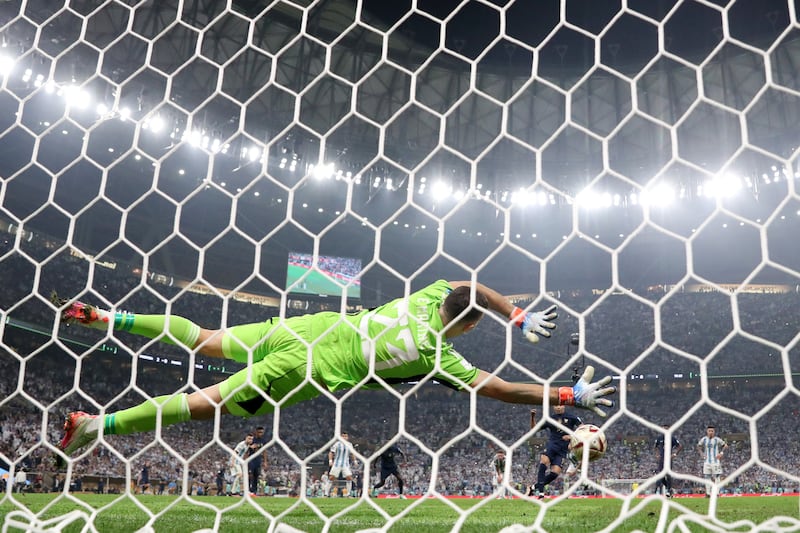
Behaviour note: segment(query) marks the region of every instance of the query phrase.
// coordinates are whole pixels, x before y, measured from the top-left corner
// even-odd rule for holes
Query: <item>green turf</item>
[[[655,499],[635,500],[623,511],[623,502],[610,499],[574,499],[556,502],[545,510],[539,503],[520,500],[457,499],[448,501],[380,499],[370,501],[347,499],[313,499],[306,501],[283,498],[260,498],[249,500],[230,498],[204,497],[180,501],[168,496],[143,496],[77,495],[81,503],[53,495],[31,494],[12,499],[5,497],[0,504],[0,517],[4,519],[11,510],[24,508],[35,513],[44,511],[40,520],[62,515],[78,509],[95,514],[94,527],[101,532],[128,532],[137,530],[147,524],[149,517],[142,507],[155,514],[160,513],[153,526],[155,531],[186,532],[209,528],[225,532],[260,531],[275,517],[287,524],[305,531],[321,531],[326,523],[319,515],[333,517],[330,532],[346,532],[383,527],[388,520],[380,513],[392,516],[404,513],[389,531],[415,533],[449,531],[462,519],[460,531],[480,533],[496,531],[513,524],[540,525],[542,530],[554,532],[586,532],[607,529],[622,532],[668,530],[667,523],[684,520],[692,532],[723,531],[752,531],[752,524],[761,524],[778,516],[788,517],[786,524],[794,522],[794,529],[786,527],[785,531],[800,531],[800,499],[796,497],[724,498],[718,501],[714,520],[708,517],[709,501],[705,499],[680,499],[664,502]],[[79,532],[86,522],[78,522],[64,531]],[[691,521],[686,509],[698,513]],[[761,531],[775,531],[774,527],[762,528]],[[21,531],[10,527],[7,531]]]

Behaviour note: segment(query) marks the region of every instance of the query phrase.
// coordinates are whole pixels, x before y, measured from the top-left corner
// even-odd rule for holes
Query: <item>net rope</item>
[[[252,2],[38,2],[23,0],[1,6],[0,104],[16,112],[0,125],[3,152],[0,225],[6,233],[0,264],[9,289],[2,302],[4,390],[0,411],[18,435],[7,434],[1,455],[11,477],[56,450],[63,413],[80,408],[103,415],[161,394],[195,391],[231,372],[194,352],[120,334],[62,327],[48,298],[53,288],[102,307],[192,316],[207,327],[230,327],[259,314],[285,318],[308,310],[302,292],[309,275],[286,286],[265,264],[281,261],[270,247],[310,253],[317,261],[343,239],[367,241],[359,299],[311,299],[312,306],[344,313],[410,293],[440,276],[499,284],[518,306],[537,310],[557,302],[561,315],[555,337],[531,347],[505,318],[491,315],[475,336],[455,343],[466,356],[492,345],[497,356],[472,362],[500,376],[558,386],[586,362],[618,378],[618,404],[606,419],[580,414],[609,435],[609,453],[598,463],[584,464],[561,495],[603,494],[623,501],[618,516],[604,527],[610,531],[638,514],[637,497],[654,490],[658,474],[614,470],[631,460],[645,464],[652,439],[666,419],[686,449],[663,469],[688,488],[705,485],[699,463],[689,459],[707,423],[717,423],[733,449],[705,516],[662,496],[658,531],[745,528],[755,531],[797,531],[797,516],[728,524],[717,516],[719,491],[745,477],[799,487],[800,473],[791,458],[773,456],[772,428],[799,408],[797,324],[765,316],[796,304],[800,264],[791,239],[798,229],[800,86],[795,57],[800,39],[795,2],[771,2],[747,32],[748,2],[678,1],[649,6],[629,0],[614,8],[577,9],[565,0],[533,9],[522,1],[471,0],[447,8],[413,0],[408,9],[369,2],[281,1],[262,6]],[[490,479],[489,450],[506,450],[505,489],[545,511],[509,530],[544,531],[560,498],[538,501],[525,495],[534,479],[546,415],[530,430],[525,408],[490,404],[476,395],[430,393],[427,380],[372,396],[360,387],[320,397],[265,418],[243,422],[219,415],[210,423],[188,423],[136,436],[105,436],[51,478],[60,495],[42,509],[31,507],[9,482],[2,499],[5,530],[59,531],[78,522],[84,531],[99,531],[102,515],[126,504],[146,531],[187,501],[200,517],[186,528],[218,530],[234,512],[272,531],[289,530],[291,513],[310,508],[316,530],[339,527],[359,505],[373,509],[379,531],[413,519],[426,497],[392,513],[365,495],[336,512],[322,504],[314,478],[342,430],[374,430],[380,439],[362,435],[356,461],[364,475],[356,490],[368,492],[379,470],[378,456],[392,438],[414,453],[407,482],[451,511],[445,528],[460,529],[500,497],[489,489],[461,486],[461,494],[488,496],[466,508],[450,497],[458,475]],[[197,495],[198,487],[213,486],[208,469],[227,471],[236,442],[255,424],[266,425],[270,467],[300,498],[275,512],[250,496],[221,505]],[[140,468],[157,460],[166,491],[180,496],[166,505],[153,505],[133,495]],[[96,483],[124,479],[119,496],[95,509],[69,488],[81,477]],[[727,386],[747,395],[747,373],[772,379],[744,409],[723,394]],[[648,396],[671,373],[666,410]],[[595,274],[603,279],[595,292],[570,289]],[[335,278],[334,291],[355,291],[355,280]],[[637,259],[649,256],[651,277],[637,275]],[[619,491],[602,479],[644,481]],[[404,246],[429,252],[423,260],[404,256]],[[166,390],[160,369],[182,376]],[[562,353],[569,331],[581,332],[576,344]],[[425,419],[420,413],[437,408],[451,416]],[[466,455],[480,474],[461,472]],[[430,420],[449,425],[422,433]],[[692,18],[705,30],[688,36]],[[754,353],[743,369],[738,353]],[[534,14],[553,23],[528,24]],[[97,465],[124,474],[94,473]],[[715,273],[721,261],[733,272]]]

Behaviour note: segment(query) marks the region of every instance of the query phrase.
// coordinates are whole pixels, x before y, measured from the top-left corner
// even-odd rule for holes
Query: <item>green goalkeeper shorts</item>
[[[224,405],[232,415],[247,417],[273,412],[276,403],[283,407],[316,397],[324,386],[320,384],[312,364],[311,373],[307,371],[311,353],[308,343],[309,333],[307,316],[280,321],[276,319],[262,323],[239,326],[230,329],[226,334],[236,338],[224,341],[226,357],[247,362],[249,351],[253,353],[252,364],[220,383],[220,391]],[[310,380],[305,379],[310,375]]]

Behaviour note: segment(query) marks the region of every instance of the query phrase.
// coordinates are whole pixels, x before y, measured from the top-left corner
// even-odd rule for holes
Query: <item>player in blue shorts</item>
[[[544,488],[557,479],[561,473],[569,453],[570,431],[572,431],[583,423],[579,417],[566,411],[565,406],[558,405],[553,407],[553,412],[551,416],[555,423],[549,422],[545,425],[545,429],[549,430],[549,437],[545,451],[541,456],[538,470],[537,481],[534,485],[534,495],[538,498],[544,497]]]
[[[394,475],[398,484],[398,492],[401,498],[405,498],[403,493],[404,487],[404,481],[399,472],[398,466],[396,462],[396,456],[402,456],[405,461],[405,454],[396,444],[392,444],[389,448],[384,451],[380,456],[380,464],[381,470],[379,482],[373,488],[374,491],[384,486],[386,480],[390,475]]]

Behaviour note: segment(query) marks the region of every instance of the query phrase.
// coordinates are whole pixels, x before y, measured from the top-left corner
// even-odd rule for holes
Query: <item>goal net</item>
[[[543,1],[150,0],[62,1],[0,1],[0,298],[0,510],[5,530],[237,530],[245,523],[276,530],[444,529],[567,531],[696,527],[797,531],[800,478],[796,429],[800,420],[800,195],[800,36],[797,3],[791,0]],[[247,363],[203,355],[170,332],[144,338],[124,322],[106,330],[63,325],[50,292],[109,310],[187,318],[204,328],[221,329],[325,311],[345,317],[411,294],[439,280],[482,282],[528,311],[560,306],[554,336],[531,345],[507,318],[489,312],[476,330],[453,341],[468,363],[505,379],[557,387],[571,385],[588,364],[620,389],[606,419],[587,411],[570,411],[605,430],[609,447],[604,457],[548,482],[543,500],[528,494],[543,468],[553,406],[511,405],[443,387],[431,374],[393,387],[380,378],[249,419],[216,412],[211,420],[169,425],[166,406],[248,368]],[[112,414],[153,398],[159,421],[153,431],[108,435],[68,457],[57,450],[66,413]],[[328,476],[342,432],[349,432],[352,475]],[[773,495],[763,517],[728,498]],[[712,457],[697,452],[711,425],[724,442]],[[394,445],[399,478],[383,475],[381,456]],[[579,497],[608,498],[604,512],[591,511]],[[305,384],[321,390],[310,369]],[[410,309],[397,320],[417,320]],[[257,385],[249,373],[243,388]]]

